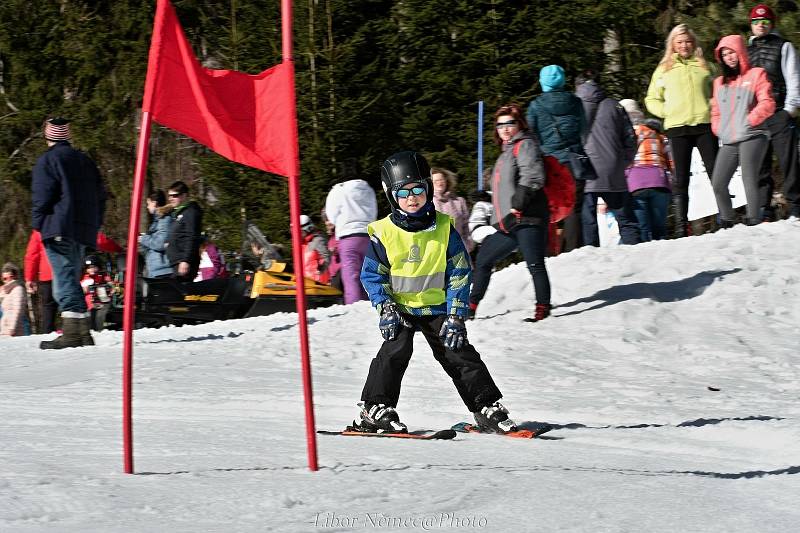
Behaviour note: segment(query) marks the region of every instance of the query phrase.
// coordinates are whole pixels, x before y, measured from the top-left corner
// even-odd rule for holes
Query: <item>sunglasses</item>
[[[397,198],[407,198],[412,195],[418,197],[426,193],[425,187],[420,186],[416,186],[410,189],[399,189],[395,194]]]
[[[763,18],[759,19],[752,19],[751,21],[751,25],[769,25],[773,22],[769,19],[766,19]]]
[[[517,122],[516,120],[509,120],[511,121],[504,122],[500,122],[496,124],[496,129],[509,128],[516,126]]]
[[[171,198],[177,198],[183,195],[180,193],[170,193],[167,195]]]

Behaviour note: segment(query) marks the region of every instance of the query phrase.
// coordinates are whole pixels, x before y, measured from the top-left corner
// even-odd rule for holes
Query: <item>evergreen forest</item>
[[[406,148],[422,151],[432,164],[456,171],[462,195],[477,187],[477,101],[485,101],[484,162],[489,166],[498,153],[492,141],[492,113],[499,105],[514,101],[525,105],[539,93],[538,71],[553,62],[565,66],[570,80],[587,67],[602,73],[601,83],[612,97],[643,100],[651,74],[663,54],[665,36],[676,23],[688,23],[697,33],[709,60],[716,42],[722,35],[749,32],[748,14],[755,1],[712,0],[296,0],[294,4],[294,43],[301,160],[302,209],[317,222],[328,190],[337,181],[363,177],[379,190],[379,165],[387,155]],[[123,245],[126,237],[142,95],[156,0],[3,0],[0,4],[0,262],[13,261],[21,266],[30,228],[30,187],[33,162],[47,148],[40,134],[45,117],[61,115],[72,120],[73,144],[97,161],[110,195],[103,230]],[[287,179],[229,162],[186,137],[154,123],[151,141],[147,188],[164,188],[177,179],[186,181],[205,210],[205,231],[224,250],[240,249],[242,220],[254,220],[273,242],[289,245]],[[280,0],[172,0],[180,20],[198,58],[207,67],[257,73],[281,61]],[[800,45],[800,16],[796,2],[771,0],[782,35]]]

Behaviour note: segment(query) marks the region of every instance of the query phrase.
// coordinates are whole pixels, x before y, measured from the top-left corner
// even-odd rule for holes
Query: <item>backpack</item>
[[[543,189],[548,199],[548,206],[551,224],[556,223],[564,219],[572,212],[575,205],[576,197],[575,181],[569,168],[559,162],[557,158],[546,154],[543,158],[546,178],[545,185]],[[513,149],[513,153],[516,159],[521,143],[516,143]]]

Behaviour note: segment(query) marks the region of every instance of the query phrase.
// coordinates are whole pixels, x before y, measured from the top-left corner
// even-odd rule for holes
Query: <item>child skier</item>
[[[429,164],[422,155],[411,150],[391,155],[382,165],[381,174],[383,188],[392,210],[390,215],[369,225],[370,245],[362,267],[361,280],[373,304],[380,313],[379,328],[385,341],[371,364],[361,398],[360,421],[354,421],[354,429],[367,432],[407,432],[396,411],[403,376],[412,355],[414,332],[421,331],[432,350],[435,358],[452,379],[460,396],[480,427],[486,430],[503,433],[516,430],[515,423],[509,419],[507,410],[498,401],[502,396],[479,354],[468,341],[464,320],[468,313],[471,267],[468,254],[449,216],[435,210],[432,199],[433,188]]]
[[[91,329],[98,331],[104,330],[105,319],[109,310],[113,288],[111,284],[111,278],[108,274],[100,272],[101,262],[97,256],[91,255],[85,259],[85,271],[83,276],[80,281],[85,297],[87,307],[91,314]]]

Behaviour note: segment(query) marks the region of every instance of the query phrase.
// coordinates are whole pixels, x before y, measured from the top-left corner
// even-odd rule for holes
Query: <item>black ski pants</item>
[[[765,121],[764,125],[769,129],[771,135],[770,144],[765,155],[758,177],[759,195],[759,202],[764,218],[774,219],[775,215],[771,203],[774,187],[774,180],[772,176],[772,156],[774,152],[777,156],[779,165],[784,177],[783,190],[784,195],[792,214],[800,214],[800,190],[798,154],[798,135],[795,121],[785,110],[780,110]]]
[[[710,124],[701,124],[703,125],[673,128],[666,131],[673,155],[674,169],[672,197],[675,221],[675,232],[677,237],[683,237],[687,235],[689,198],[688,191],[691,175],[690,171],[693,147],[697,147],[704,164],[709,181],[712,175],[719,145],[717,137],[712,133]]]
[[[411,323],[411,327],[404,326],[400,330],[396,339],[384,342],[375,358],[371,362],[368,376],[361,395],[361,400],[368,403],[377,404],[382,403],[395,408],[399,399],[402,379],[410,361],[413,351],[413,339],[416,330],[421,331],[432,350],[435,358],[452,380],[462,400],[470,412],[474,412],[484,405],[491,405],[502,397],[480,355],[469,342],[460,351],[454,351],[445,347],[438,335],[446,316],[412,316],[403,314],[404,318]]]
[[[542,225],[518,225],[513,228],[510,233],[497,232],[488,236],[481,245],[476,259],[470,298],[471,303],[478,304],[484,297],[488,287],[494,266],[518,249],[521,253],[531,275],[537,304],[551,304],[551,288],[545,262],[548,234],[548,224]]]

